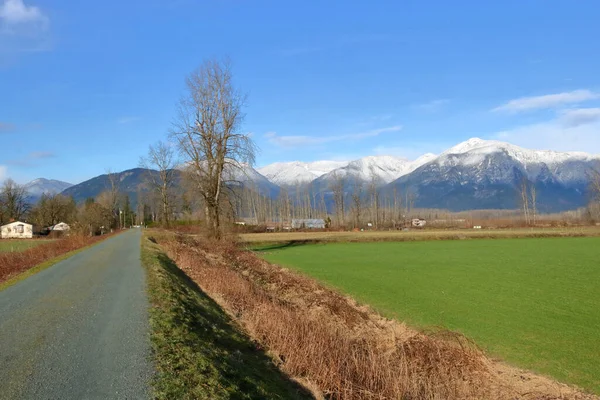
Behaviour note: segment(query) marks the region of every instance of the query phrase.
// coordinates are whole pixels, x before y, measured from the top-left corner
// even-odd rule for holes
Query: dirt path
[[[149,333],[144,271],[140,262],[140,231],[132,230],[105,241],[25,280],[0,292],[0,399],[145,399],[150,397],[149,381],[151,373]]]

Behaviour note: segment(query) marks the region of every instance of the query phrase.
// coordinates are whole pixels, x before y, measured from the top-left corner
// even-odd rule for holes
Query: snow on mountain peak
[[[477,138],[472,138],[453,147],[447,150],[441,155],[442,161],[454,155],[465,155],[461,161],[465,164],[476,164],[482,161],[486,155],[496,153],[503,152],[526,166],[530,164],[539,164],[543,163],[551,166],[568,161],[588,161],[599,157],[581,152],[560,152],[549,150],[533,150],[527,149],[501,141],[493,140],[485,140]]]
[[[346,166],[349,162],[341,161],[323,161],[307,162],[293,161],[291,162],[282,162],[274,163],[258,169],[258,171],[272,182],[281,185],[292,185],[298,183],[310,182],[317,178],[338,168]]]
[[[30,195],[34,197],[38,197],[44,194],[56,194],[60,193],[73,185],[69,183],[56,180],[51,180],[43,178],[38,178],[24,185]]]

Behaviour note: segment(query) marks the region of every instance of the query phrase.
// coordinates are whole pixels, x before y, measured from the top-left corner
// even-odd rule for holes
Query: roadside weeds
[[[88,236],[75,235],[62,239],[57,240],[18,252],[8,252],[0,253],[0,290],[5,289],[28,277],[54,265],[59,262],[68,258],[89,247],[117,234],[90,237]]]
[[[163,253],[159,247],[144,236],[142,244],[142,261],[147,271],[148,292],[151,305],[150,312],[151,336],[156,373],[153,380],[154,398],[159,399],[308,399],[314,398],[299,385],[292,381],[275,366],[259,344],[248,338],[234,321]]]

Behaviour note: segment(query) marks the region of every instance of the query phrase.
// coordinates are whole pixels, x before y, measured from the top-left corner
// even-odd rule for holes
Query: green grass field
[[[42,244],[50,242],[52,240],[27,239],[6,239],[4,240],[0,240],[0,252],[17,252],[29,249],[30,248],[35,247]]]
[[[369,304],[386,316],[397,318],[419,327],[442,327],[464,333],[492,355],[524,368],[551,376],[561,381],[575,384],[600,395],[600,238],[580,238],[508,239],[486,240],[313,244],[292,246],[279,245],[265,246],[258,250],[267,260],[296,269],[315,277],[365,303]]]

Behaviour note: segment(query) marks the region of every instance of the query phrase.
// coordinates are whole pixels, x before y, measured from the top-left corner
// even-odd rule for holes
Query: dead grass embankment
[[[249,252],[241,250],[233,243],[218,243],[170,233],[159,233],[155,238],[182,270],[242,324],[251,336],[268,349],[282,370],[331,399],[574,399],[595,398],[544,378],[493,362],[464,337],[447,332],[428,334],[418,332],[398,322],[385,319],[366,307],[361,307],[351,300],[309,278],[270,264]]]
[[[16,252],[0,252],[0,283],[4,282],[43,263],[52,259],[66,254],[72,251],[88,246],[106,238],[108,235],[91,237],[80,235],[74,235],[61,239],[50,241],[22,251]]]
[[[347,231],[331,232],[289,232],[240,234],[241,242],[251,245],[266,243],[299,243],[356,242],[391,241],[447,240],[485,239],[531,238],[562,237],[577,237],[600,236],[600,227],[572,227],[570,228],[527,228],[505,229],[425,229],[421,230],[415,229],[408,231],[376,231],[354,232]]]

